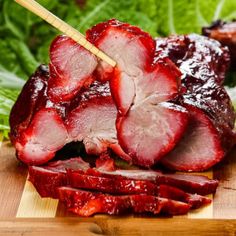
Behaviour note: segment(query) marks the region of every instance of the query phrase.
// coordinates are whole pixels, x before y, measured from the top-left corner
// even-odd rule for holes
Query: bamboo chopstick
[[[38,3],[36,1],[32,0],[15,0],[16,2],[30,11],[37,15],[56,28],[74,40],[93,54],[109,64],[114,67],[117,63],[111,58],[88,41],[86,39],[81,33],[71,26],[53,14]]]

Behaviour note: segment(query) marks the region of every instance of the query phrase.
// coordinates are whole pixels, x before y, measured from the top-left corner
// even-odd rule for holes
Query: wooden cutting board
[[[34,235],[41,235],[45,233],[52,235],[116,235],[157,235],[158,231],[162,236],[166,233],[173,235],[236,235],[236,148],[233,149],[223,163],[215,166],[213,170],[203,173],[206,175],[220,180],[220,184],[214,197],[213,203],[206,207],[192,211],[188,215],[182,216],[177,216],[172,218],[139,216],[132,215],[120,217],[114,217],[103,215],[97,215],[93,217],[87,218],[78,217],[66,211],[63,205],[52,199],[42,199],[35,190],[31,183],[27,179],[27,168],[15,158],[14,149],[8,141],[0,142],[0,216],[0,235],[25,235],[29,236]]]

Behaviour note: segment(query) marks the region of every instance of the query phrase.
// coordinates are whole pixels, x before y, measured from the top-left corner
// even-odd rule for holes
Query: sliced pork
[[[189,192],[195,194],[195,200],[205,199],[196,194],[206,195],[207,194],[214,193],[218,185],[218,181],[210,179],[204,176],[195,175],[173,174],[164,174],[159,171],[131,170],[113,170],[99,166],[95,168],[90,168],[89,164],[85,162],[80,158],[72,158],[64,161],[49,162],[49,164],[42,166],[31,166],[29,169],[29,178],[42,197],[49,197],[53,193],[55,193],[57,187],[69,184],[75,187],[90,189],[94,189],[109,193],[131,193],[134,191],[142,193],[157,194],[161,192],[169,196],[169,198],[180,200],[180,196],[183,200],[188,198],[193,199],[192,195],[187,194],[183,192]],[[166,191],[162,191],[166,186],[168,186]],[[162,188],[157,187],[162,185]]]
[[[47,97],[48,81],[49,76],[47,67],[43,66],[40,66],[27,82],[23,88],[18,98],[11,111],[10,118],[10,122],[11,130],[10,135],[12,143],[15,145],[17,153],[17,157],[25,163],[34,164],[42,164],[53,158],[56,151],[63,147],[68,142],[68,134],[62,118],[65,114],[65,110],[63,106],[51,102]]]
[[[183,94],[175,102],[182,105],[188,110],[190,118],[187,130],[179,143],[168,155],[161,160],[164,165],[174,170],[189,171],[202,171],[207,169],[222,160],[226,153],[235,143],[235,135],[232,130],[233,130],[235,119],[235,113],[229,97],[222,85],[229,62],[229,57],[228,50],[220,45],[217,41],[202,36],[192,35],[187,36],[172,36],[168,38],[161,39],[157,39],[156,60],[162,59],[168,56],[180,69],[182,73],[182,87]]]
[[[89,39],[94,41],[102,49],[109,54],[112,47],[117,55],[111,55],[118,61],[118,66],[112,73],[110,68],[101,70],[103,63],[101,62],[98,67],[96,59],[72,40],[64,36],[57,37],[52,43],[50,53],[50,74],[45,80],[45,85],[42,89],[46,100],[37,113],[34,113],[28,126],[16,146],[17,152],[20,159],[29,164],[42,164],[53,158],[55,152],[71,141],[83,141],[88,154],[100,154],[110,148],[119,156],[138,165],[149,167],[154,164],[174,147],[183,134],[188,121],[188,115],[186,109],[179,105],[167,102],[178,94],[178,79],[180,75],[179,70],[167,59],[152,65],[155,49],[155,43],[151,37],[138,28],[112,20],[92,28],[87,35]],[[24,88],[22,94],[41,96],[34,91]],[[104,28],[102,35],[98,34],[98,27]],[[110,80],[111,94],[105,80]],[[17,110],[13,109],[11,117],[16,115]],[[34,83],[35,74],[28,83]],[[59,134],[57,139],[53,140],[55,133]],[[122,56],[121,47],[127,54]],[[19,98],[19,104],[23,103],[24,99]],[[100,82],[94,82],[95,77]],[[117,106],[113,102],[113,98]]]
[[[118,110],[117,125],[116,123],[118,141],[121,146],[128,155],[132,158],[132,162],[139,165],[149,167],[156,163],[162,157],[172,149],[181,137],[187,125],[188,116],[185,108],[168,102],[171,99],[175,98],[178,93],[178,81],[180,74],[177,68],[167,59],[153,64],[155,49],[155,42],[149,35],[138,28],[115,20],[111,20],[97,25],[87,32],[87,38],[94,44],[115,60],[118,65],[113,74],[109,77],[110,73],[104,73],[110,81],[111,92]],[[110,66],[102,62],[98,69],[98,73],[102,71],[110,71]],[[104,79],[103,73],[100,78]]]
[[[97,155],[106,152],[107,148],[111,149],[121,157],[123,157],[123,159],[130,160],[130,158],[120,147],[117,140],[116,129],[115,125],[117,114],[117,110],[110,93],[109,83],[94,82],[88,89],[86,89],[79,94],[80,98],[78,103],[76,107],[70,112],[68,114],[66,121],[67,130],[71,140],[76,141],[83,141],[87,153]]]
[[[81,88],[85,86],[89,86],[94,80],[92,74],[95,69],[97,65],[97,58],[77,43],[68,37],[64,36],[59,36],[52,42],[50,50],[50,77],[48,83],[48,94],[51,100],[55,102],[65,101],[70,100],[76,95]]]
[[[129,161],[130,157],[124,152],[118,143],[116,135],[116,129],[115,125],[117,113],[117,110],[111,97],[110,90],[108,83],[94,82],[91,85],[83,87],[79,93],[71,101],[53,102],[48,96],[48,86],[49,75],[47,67],[41,66],[32,77],[28,80],[11,112],[10,117],[11,132],[10,134],[12,142],[16,148],[18,158],[24,162],[31,165],[41,164],[45,163],[54,157],[56,152],[69,142],[76,141],[83,141],[86,150],[88,154],[100,154],[104,152],[109,148],[113,150],[116,154],[124,159]]]
[[[209,198],[201,196],[215,192],[219,181],[210,179],[204,176],[166,173],[152,170],[141,170],[136,166],[131,170],[117,169],[114,161],[110,156],[118,156],[131,163],[148,168],[160,163],[171,169],[186,171],[200,171],[205,170],[222,160],[226,153],[235,143],[234,125],[235,115],[231,102],[223,86],[226,71],[229,66],[229,54],[227,49],[214,40],[195,35],[177,36],[154,40],[149,35],[138,28],[115,20],[110,20],[92,27],[86,34],[87,39],[115,60],[118,65],[114,68],[98,59],[67,36],[59,36],[52,43],[50,50],[50,60],[49,69],[45,66],[40,66],[27,82],[13,107],[10,117],[11,140],[16,149],[18,158],[29,165],[29,179],[42,197],[56,198],[63,202],[70,211],[82,216],[89,216],[96,213],[119,214],[128,212],[157,214],[162,213],[173,215],[187,213],[190,208],[198,208],[211,202]],[[54,158],[57,151],[70,142],[83,142],[87,156],[101,157],[89,164],[78,157],[61,161],[46,163]]]
[[[185,192],[177,188],[171,186],[165,185],[157,185],[149,181],[145,180],[134,180],[125,178],[121,176],[104,176],[95,172],[83,173],[79,171],[68,170],[67,175],[68,179],[68,183],[71,187],[82,189],[93,190],[111,194],[119,195],[130,194],[145,194],[157,196],[180,201],[187,203],[193,208],[198,208],[203,205],[209,204],[211,201],[209,198],[194,194],[185,193]]]
[[[104,213],[112,215],[122,214],[127,213],[151,213],[155,214],[164,213],[170,215],[177,215],[186,214],[189,210],[189,205],[185,203],[181,202],[153,196],[143,194],[135,195],[129,195],[117,196],[99,193],[86,191],[75,189],[68,187],[60,187],[58,189],[59,197],[60,201],[64,202],[68,210],[78,215],[83,216],[89,216],[93,215],[97,213]]]
[[[90,168],[89,164],[85,162],[80,158],[78,157],[79,158],[74,158],[62,161],[51,162],[44,166],[30,166],[29,169],[29,181],[31,181],[34,186],[41,197],[47,197],[56,198],[58,197],[57,192],[57,187],[63,186],[67,185],[67,182],[66,169],[77,170],[86,170]]]

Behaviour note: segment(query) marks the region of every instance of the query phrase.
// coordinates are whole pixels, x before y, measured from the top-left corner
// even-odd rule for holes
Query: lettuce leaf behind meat
[[[194,32],[197,33],[201,33],[201,27],[209,25],[213,21],[218,20],[216,19],[229,20],[236,18],[236,0],[173,0],[167,0],[165,1],[158,1],[157,14],[156,21],[158,21],[158,32],[162,35],[166,36],[170,34],[185,34]]]

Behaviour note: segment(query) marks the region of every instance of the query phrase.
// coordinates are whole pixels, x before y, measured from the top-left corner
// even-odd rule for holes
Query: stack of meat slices
[[[172,174],[165,174],[156,171],[142,170],[124,170],[114,169],[115,166],[112,159],[99,159],[95,168],[90,168],[89,164],[78,157],[62,161],[52,162],[44,166],[29,166],[29,180],[33,183],[39,194],[43,197],[49,197],[56,198],[65,203],[67,209],[81,216],[89,216],[98,213],[117,214],[128,213],[150,213],[157,214],[162,213],[170,215],[186,214],[191,209],[195,209],[210,203],[212,199],[198,194],[204,195],[214,193],[218,185],[218,181],[209,179],[203,176],[194,175]]]
[[[115,20],[98,24],[87,32],[87,39],[114,59],[118,66],[114,68],[99,60],[67,36],[59,36],[51,43],[49,67],[41,65],[27,82],[12,109],[10,117],[11,130],[10,134],[11,140],[16,149],[17,157],[30,166],[30,179],[42,197],[56,197],[66,203],[68,209],[80,215],[87,216],[98,212],[102,213],[117,214],[130,210],[134,212],[151,212],[155,214],[162,212],[169,214],[184,214],[191,208],[196,208],[211,201],[207,198],[196,194],[204,195],[216,191],[217,181],[207,179],[203,177],[184,175],[164,175],[158,172],[138,170],[134,171],[117,170],[110,159],[106,161],[113,169],[108,171],[103,167],[92,169],[79,158],[62,162],[45,164],[53,158],[56,152],[68,143],[76,141],[83,142],[87,154],[99,156],[110,151],[130,163],[147,168],[160,163],[171,169],[189,171],[200,171],[208,169],[222,159],[235,142],[233,130],[235,115],[229,98],[222,85],[229,60],[228,51],[215,41],[201,36],[177,36],[169,38],[153,40],[149,35],[138,28]]]

